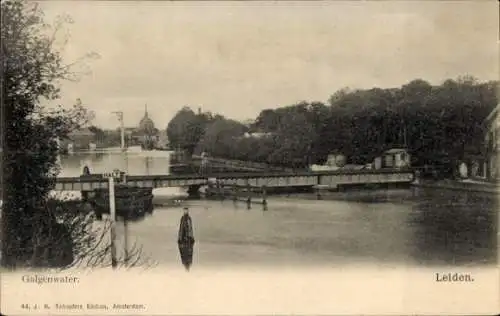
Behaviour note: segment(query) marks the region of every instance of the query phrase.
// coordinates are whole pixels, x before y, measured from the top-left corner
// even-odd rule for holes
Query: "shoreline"
[[[442,189],[459,191],[476,192],[499,194],[500,192],[500,187],[498,183],[494,183],[466,182],[455,180],[420,180],[411,184],[413,187],[430,188]]]

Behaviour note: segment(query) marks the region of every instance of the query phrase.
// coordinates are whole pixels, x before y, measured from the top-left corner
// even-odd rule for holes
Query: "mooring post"
[[[113,269],[117,267],[116,251],[115,240],[116,236],[115,232],[116,216],[115,193],[114,179],[112,174],[108,179],[109,183],[109,194],[110,216],[110,233],[111,263]]]
[[[224,185],[221,181],[220,183],[219,186],[219,194],[221,202],[225,199],[224,194]]]
[[[414,178],[413,183],[415,184],[419,184],[420,182],[420,171],[418,170],[417,169],[414,173]]]
[[[251,188],[249,183],[247,183],[247,202],[246,200],[247,205],[247,209],[251,209]]]
[[[263,209],[266,210],[267,210],[267,189],[265,185],[263,185],[261,189],[262,191],[262,199]]]
[[[322,198],[321,193],[321,191],[318,185],[316,188],[316,196],[317,200],[321,200]]]
[[[238,198],[238,189],[237,185],[233,185],[232,188],[232,196],[233,194],[232,198],[233,202],[236,206]]]

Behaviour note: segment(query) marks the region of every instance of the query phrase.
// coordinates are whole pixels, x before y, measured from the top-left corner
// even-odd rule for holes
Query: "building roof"
[[[73,131],[70,133],[69,134],[70,138],[72,136],[94,136],[94,133],[88,128],[85,128],[81,129]]]
[[[394,148],[390,149],[384,152],[384,153],[388,154],[391,154],[403,152],[407,152],[407,149],[403,148]]]

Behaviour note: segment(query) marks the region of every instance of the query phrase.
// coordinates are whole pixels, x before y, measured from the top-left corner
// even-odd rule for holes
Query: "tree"
[[[198,143],[203,136],[206,126],[213,118],[211,113],[200,113],[196,114],[190,107],[184,107],[179,111],[178,111],[168,124],[166,131],[170,144],[174,147],[178,147],[186,151],[190,155],[193,153]]]
[[[266,109],[262,111],[261,112],[252,125],[252,127],[255,131],[259,131],[272,132],[277,130],[279,125],[279,115],[272,109]]]
[[[216,119],[207,126],[202,138],[199,141],[196,152],[199,153],[206,151],[210,153],[210,155],[222,157],[236,158],[238,153],[235,150],[238,139],[240,137],[247,131],[247,127],[237,121],[225,119],[221,117]]]
[[[56,236],[48,234],[46,240],[40,241],[40,232],[55,231],[57,227],[66,231],[58,237],[68,235],[68,221],[59,227],[47,210],[48,194],[53,186],[53,177],[58,173],[56,161],[58,147],[56,140],[67,136],[70,131],[87,123],[93,117],[78,99],[72,109],[60,107],[52,109],[42,106],[42,100],[56,100],[59,96],[59,84],[61,80],[76,80],[81,74],[74,71],[74,66],[79,63],[64,64],[60,54],[53,46],[63,22],[71,22],[66,18],[60,19],[53,29],[43,22],[42,13],[36,4],[19,1],[3,1],[1,5],[1,17],[2,63],[3,71],[1,81],[3,102],[2,107],[3,128],[2,132],[3,166],[2,265],[6,267],[44,265],[39,255],[50,244],[53,249],[61,240]]]

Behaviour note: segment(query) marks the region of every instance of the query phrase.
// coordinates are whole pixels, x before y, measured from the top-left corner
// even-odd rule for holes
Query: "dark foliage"
[[[41,104],[42,99],[54,100],[58,98],[60,80],[75,80],[77,74],[71,70],[70,66],[63,64],[61,57],[53,47],[57,33],[63,22],[71,22],[67,19],[59,20],[54,29],[43,23],[42,13],[36,5],[22,1],[5,1],[1,3],[2,25],[1,31],[2,49],[2,150],[2,265],[7,267],[26,266],[51,266],[56,263],[47,261],[49,257],[56,257],[55,249],[68,249],[72,242],[66,227],[61,226],[47,210],[48,194],[53,184],[52,177],[58,173],[56,161],[58,148],[57,140],[66,137],[69,132],[87,122],[91,116],[78,99],[72,110],[61,107],[54,109],[44,108]],[[71,258],[70,252],[64,252],[59,263],[64,266]]]
[[[183,109],[168,123],[169,138],[174,147],[180,146],[192,152],[206,150],[213,156],[296,167],[302,167],[315,163],[323,163],[329,154],[335,152],[342,153],[348,157],[348,163],[367,163],[388,148],[405,146],[410,150],[416,165],[433,164],[443,164],[454,159],[461,159],[469,153],[480,153],[485,133],[483,121],[497,104],[496,91],[498,82],[479,82],[468,75],[454,80],[448,79],[440,85],[434,86],[421,79],[411,81],[399,88],[358,90],[341,89],[331,96],[327,104],[320,102],[304,102],[281,108],[263,110],[248,129],[240,123],[221,117],[215,121],[205,113],[196,114],[188,108]],[[244,137],[246,131],[254,132],[253,137]],[[173,133],[175,126],[177,134]]]

